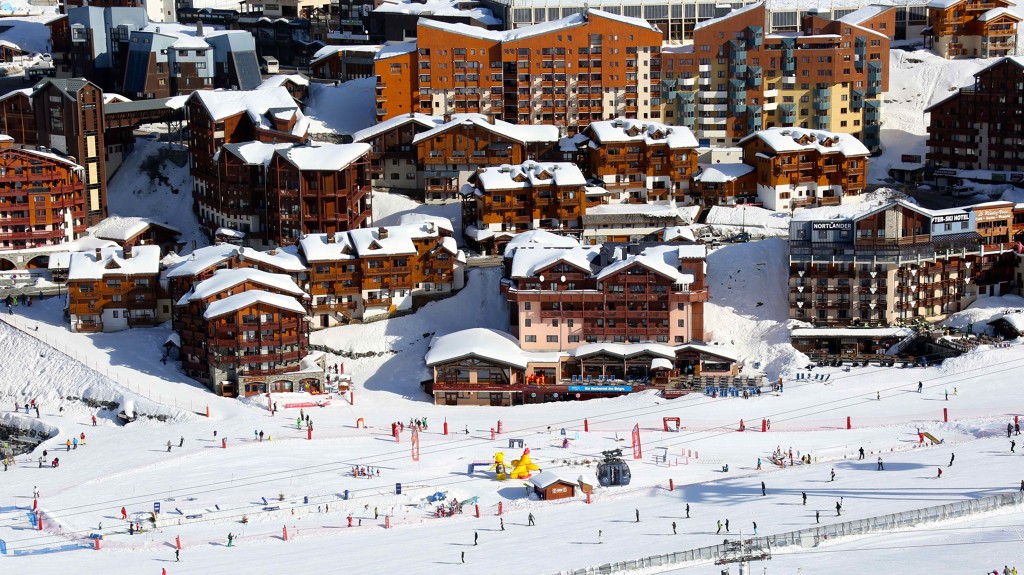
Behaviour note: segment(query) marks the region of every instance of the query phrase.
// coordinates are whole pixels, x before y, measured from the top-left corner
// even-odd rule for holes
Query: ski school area
[[[163,408],[164,421],[144,416],[157,407],[139,398],[137,421],[121,426],[113,411],[67,399],[67,376],[102,390],[109,381],[25,333],[0,323],[0,351],[22,365],[19,385],[6,384],[4,405],[14,406],[18,390],[30,390],[41,406],[40,418],[7,409],[0,422],[26,417],[51,436],[30,453],[18,456],[2,477],[0,532],[5,572],[60,573],[122,569],[135,573],[193,574],[241,570],[266,574],[339,560],[369,574],[410,568],[422,573],[447,573],[457,565],[497,573],[555,573],[743,540],[763,536],[1019,492],[1024,448],[1012,427],[1024,398],[1016,376],[1024,359],[1019,346],[980,349],[928,368],[818,368],[828,381],[785,376],[783,388],[746,399],[695,394],[669,401],[647,392],[618,398],[501,408],[433,406],[387,389],[364,389],[357,374],[353,393],[331,398],[284,394],[239,401],[208,396],[209,414]],[[1020,523],[1018,505],[976,515],[881,532],[876,536],[822,540],[816,545],[772,548],[770,561],[752,561],[750,569],[861,574],[897,559],[934,572],[981,572],[1017,562],[1019,546],[1005,543]],[[700,562],[671,568],[671,572],[716,573],[727,567]],[[59,469],[37,464],[43,450],[62,459]],[[88,443],[67,451],[65,440],[87,432]],[[972,542],[945,552],[947,543]],[[184,397],[197,389],[179,384]]]

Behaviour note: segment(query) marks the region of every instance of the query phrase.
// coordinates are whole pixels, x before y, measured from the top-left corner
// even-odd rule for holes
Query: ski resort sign
[[[627,393],[632,391],[632,386],[615,386],[611,385],[601,386],[568,386],[568,392],[586,392],[590,393],[597,392],[620,393]]]

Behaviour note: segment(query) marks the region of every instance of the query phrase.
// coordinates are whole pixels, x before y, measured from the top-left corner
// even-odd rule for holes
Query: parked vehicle
[[[265,74],[275,74],[279,73],[279,61],[272,56],[260,56],[260,69]]]

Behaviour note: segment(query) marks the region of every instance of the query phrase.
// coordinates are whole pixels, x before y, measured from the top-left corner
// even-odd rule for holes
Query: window
[[[532,302],[525,302],[524,305],[524,310],[526,311],[530,311],[532,306]]]
[[[549,343],[557,343],[558,341],[558,336],[556,335],[550,335],[546,336],[546,342]]]
[[[576,335],[577,336],[569,336],[568,338],[568,342],[571,343],[579,343],[580,341],[580,336]]]
[[[536,343],[537,339],[537,335],[527,335],[525,339],[526,343]]]
[[[528,328],[532,326],[532,319],[525,319],[524,322],[524,327],[526,327]]]
[[[552,327],[558,327],[559,325],[559,320],[557,319],[553,319],[552,322]]]

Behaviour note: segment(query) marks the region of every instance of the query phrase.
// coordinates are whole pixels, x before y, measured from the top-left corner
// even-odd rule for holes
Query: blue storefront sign
[[[610,385],[606,386],[568,386],[568,392],[612,392],[614,393],[627,392],[632,392],[632,386],[615,386]]]

